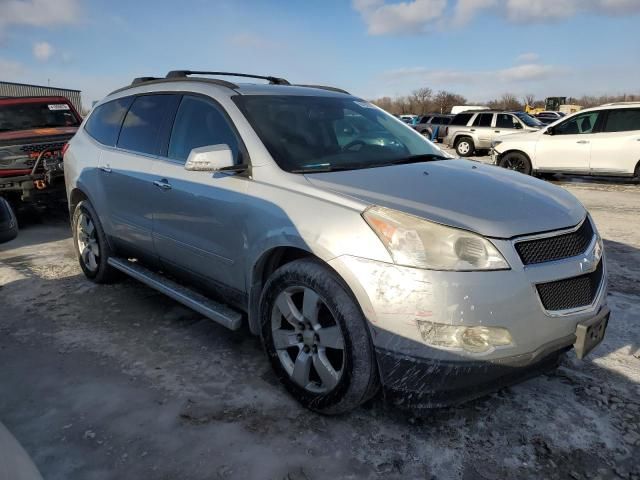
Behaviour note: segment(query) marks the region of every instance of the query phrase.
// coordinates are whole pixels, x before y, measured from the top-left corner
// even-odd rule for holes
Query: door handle
[[[495,133],[499,133],[502,131],[498,130],[494,130]]]
[[[581,140],[579,141],[575,142],[578,144],[587,144],[590,142],[586,140]]]
[[[107,173],[111,173],[112,171],[112,169],[108,166],[101,166],[100,168],[103,172]]]
[[[154,185],[164,190],[170,190],[172,187],[170,183],[165,179],[161,179],[163,180],[158,180],[153,182]]]
[[[469,130],[471,131],[472,132],[476,131],[477,130],[473,128]]]

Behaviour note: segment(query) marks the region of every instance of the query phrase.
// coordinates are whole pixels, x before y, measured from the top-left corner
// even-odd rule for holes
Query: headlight
[[[511,335],[507,329],[500,327],[474,326],[460,326],[441,324],[428,321],[418,320],[417,322],[420,333],[424,342],[435,347],[448,348],[461,348],[467,351],[475,353],[484,353],[498,346],[506,346],[512,343]]]
[[[459,271],[480,270],[498,270],[511,268],[491,242],[479,235],[462,230],[445,226],[394,210],[382,207],[372,207],[363,213],[364,218],[381,240],[397,265],[436,270],[455,270]]]

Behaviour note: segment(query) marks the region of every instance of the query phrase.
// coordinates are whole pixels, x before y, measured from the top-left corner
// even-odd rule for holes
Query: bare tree
[[[523,101],[524,105],[528,105],[532,107],[535,105],[536,101],[535,96],[532,94],[528,94],[524,96]]]
[[[428,112],[431,104],[431,100],[433,93],[432,89],[427,87],[423,87],[413,91],[409,97],[409,101],[411,105],[412,113],[419,114],[423,114]]]
[[[466,98],[458,94],[442,90],[435,95],[434,100],[435,108],[441,113],[446,113],[450,112],[452,107],[456,105],[465,105],[467,101]]]
[[[515,95],[510,93],[505,93],[500,97],[501,108],[508,110],[521,110],[523,107],[521,103],[520,103]]]

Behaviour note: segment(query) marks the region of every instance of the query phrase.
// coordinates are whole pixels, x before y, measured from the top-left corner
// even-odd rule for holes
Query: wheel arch
[[[303,258],[312,258],[321,262],[330,268],[328,264],[309,250],[293,245],[278,245],[270,248],[262,253],[254,263],[250,271],[248,303],[248,323],[251,332],[256,335],[260,335],[260,326],[259,307],[260,297],[267,281],[270,275],[280,267],[295,260]]]

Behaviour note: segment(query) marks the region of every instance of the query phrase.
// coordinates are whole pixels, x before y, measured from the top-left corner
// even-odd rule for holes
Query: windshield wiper
[[[419,155],[414,155],[390,161],[385,164],[392,165],[398,165],[405,164],[418,163],[439,160],[448,160],[451,158],[436,154],[421,154]]]
[[[339,171],[354,170],[363,167],[353,166],[346,166],[326,165],[322,165],[322,166],[302,168],[290,170],[291,173],[319,173]]]

